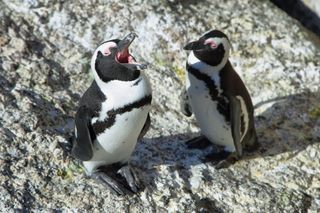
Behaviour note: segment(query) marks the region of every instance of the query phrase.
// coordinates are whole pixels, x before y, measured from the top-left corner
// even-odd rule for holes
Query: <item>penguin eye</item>
[[[217,46],[216,42],[212,39],[208,39],[206,40],[205,40],[204,44],[207,45],[211,45],[209,46],[213,49],[217,48]]]
[[[109,42],[104,44],[105,46],[103,47],[103,51],[102,51],[104,56],[107,56],[111,54],[117,47],[116,43],[112,42]]]
[[[111,52],[109,48],[106,48],[103,53],[104,53],[105,56],[107,56],[111,54]]]

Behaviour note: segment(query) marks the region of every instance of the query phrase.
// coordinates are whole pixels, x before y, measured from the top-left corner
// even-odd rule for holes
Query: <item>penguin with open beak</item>
[[[82,96],[75,118],[75,141],[73,145],[72,154],[83,162],[87,174],[107,187],[119,195],[124,195],[134,193],[139,190],[139,183],[128,162],[137,142],[147,131],[150,125],[150,118],[149,113],[151,106],[152,97],[150,84],[143,70],[147,68],[145,64],[137,62],[129,50],[130,45],[136,37],[136,33],[130,33],[122,39],[115,39],[106,41],[99,45],[94,52],[91,61],[91,69],[94,76],[94,80],[91,85]]]

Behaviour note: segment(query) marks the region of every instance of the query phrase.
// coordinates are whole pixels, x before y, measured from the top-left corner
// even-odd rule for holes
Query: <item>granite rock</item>
[[[13,0],[0,3],[0,184],[0,209],[5,212],[19,210],[41,212],[59,211],[68,212],[293,212],[317,212],[320,208],[320,96],[319,92],[320,74],[320,57],[319,38],[312,37],[294,20],[267,1],[246,0],[217,2],[207,1],[200,2],[191,0],[149,1],[144,0],[126,1],[65,1]],[[79,99],[93,79],[89,69],[91,53],[97,44],[107,38],[123,36],[130,31],[138,32],[139,38],[133,43],[132,52],[139,60],[151,63],[147,72],[153,88],[153,108],[151,113],[152,125],[144,139],[138,143],[131,162],[147,189],[131,197],[117,197],[85,176],[80,163],[68,155],[73,129],[73,119]],[[212,28],[222,29],[229,36],[233,46],[230,60],[248,87],[256,107],[256,123],[260,146],[255,152],[246,154],[243,159],[227,169],[216,170],[210,162],[203,162],[204,156],[218,147],[210,147],[205,150],[188,150],[183,142],[199,134],[194,118],[186,118],[180,113],[178,98],[184,83],[183,76],[186,53],[181,48],[185,43]]]

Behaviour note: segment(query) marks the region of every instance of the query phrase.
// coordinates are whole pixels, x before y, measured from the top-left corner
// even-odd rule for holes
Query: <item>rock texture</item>
[[[13,0],[0,3],[0,184],[0,209],[4,212],[24,211],[46,212],[55,211],[74,212],[317,212],[320,208],[320,96],[319,92],[320,74],[320,60],[319,39],[311,40],[308,33],[294,20],[267,1],[244,0],[238,1],[226,0],[222,5],[217,1],[158,1],[154,0],[116,1],[65,1]],[[151,64],[147,73],[151,80],[154,92],[151,129],[143,140],[139,142],[131,162],[147,188],[133,197],[117,197],[85,176],[80,163],[68,156],[69,141],[73,133],[73,118],[79,99],[92,80],[89,68],[91,53],[96,45],[106,38],[122,36],[134,29],[140,36],[133,46],[133,54]],[[231,61],[247,85],[256,105],[256,124],[261,146],[255,153],[247,153],[243,159],[227,169],[217,170],[209,163],[203,163],[203,157],[217,147],[211,147],[205,150],[188,150],[183,142],[200,133],[193,118],[185,118],[179,111],[178,97],[183,84],[183,75],[186,53],[181,48],[185,43],[212,28],[221,29],[228,34],[233,45]]]
[[[284,1],[280,0],[269,0],[278,6],[280,8],[285,11],[291,16],[298,20],[305,27],[316,34],[316,35],[320,36],[320,1],[316,0],[288,0]]]

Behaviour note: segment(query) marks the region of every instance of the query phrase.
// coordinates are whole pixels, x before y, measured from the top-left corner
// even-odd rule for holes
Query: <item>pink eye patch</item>
[[[111,42],[109,42],[105,44],[104,47],[103,54],[106,56],[111,54],[110,48],[118,46],[115,44],[117,43]]]
[[[204,43],[205,45],[209,44],[211,47],[212,48],[216,48],[217,46],[217,45],[213,39],[207,39],[207,41],[206,39]]]

